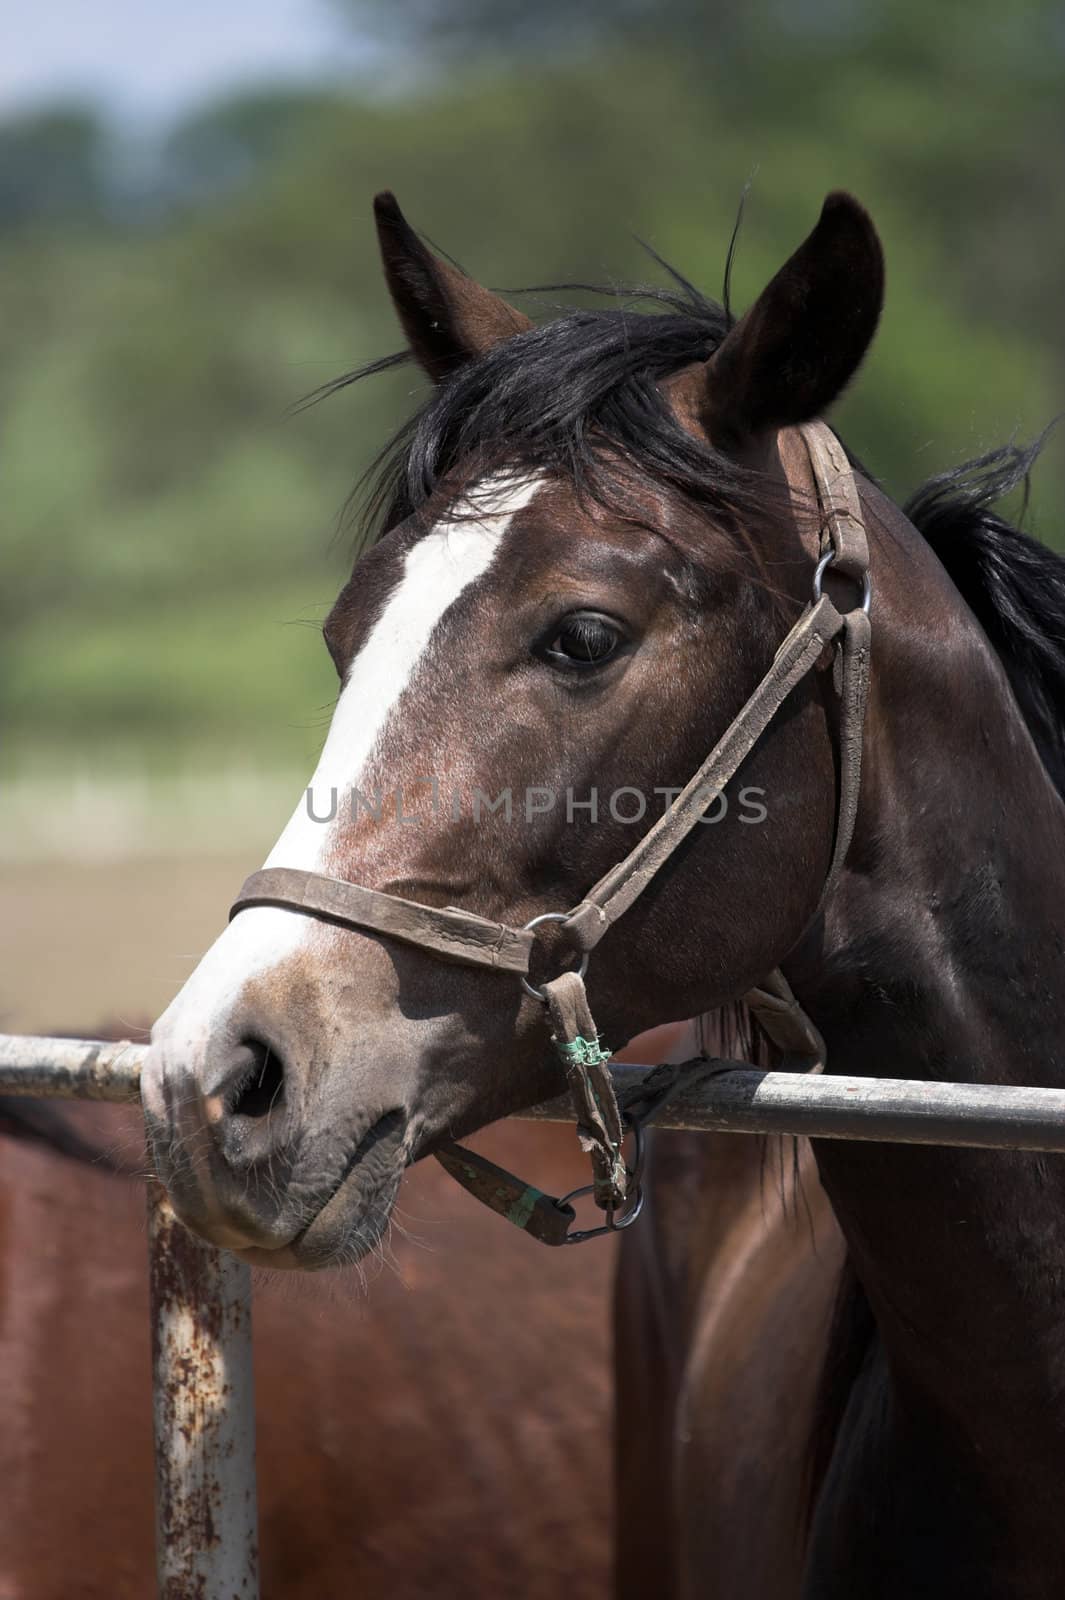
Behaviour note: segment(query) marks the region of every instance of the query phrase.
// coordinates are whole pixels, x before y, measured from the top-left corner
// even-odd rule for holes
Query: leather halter
[[[868,688],[871,637],[869,554],[856,483],[842,446],[824,422],[812,422],[798,430],[804,440],[821,511],[821,553],[814,578],[813,597],[779,647],[765,676],[672,805],[625,857],[607,872],[575,907],[555,918],[567,943],[586,956],[644,890],[727,785],[795,687],[831,653],[839,702],[839,797],[832,857],[821,898],[822,903],[840,870],[852,840],[859,797],[863,727]],[[254,906],[277,906],[354,929],[375,932],[456,962],[527,976],[534,942],[532,927],[517,929],[455,907],[432,907],[324,875],[281,867],[256,871],[244,883],[229,916]],[[622,1124],[606,1067],[578,973],[566,972],[537,992],[546,1001],[577,1106],[579,1135],[593,1158],[596,1200],[608,1212],[608,1228],[635,1219],[635,1207],[616,1220],[614,1213],[623,1207],[627,1183],[620,1148]],[[507,1216],[516,1208],[528,1217],[519,1224],[551,1244],[590,1235],[566,1233],[573,1209],[545,1197],[467,1151],[454,1147],[441,1153],[450,1173]],[[772,1042],[814,1071],[824,1065],[824,1043],[778,971],[743,998]],[[822,590],[822,575],[828,566],[861,586],[861,605],[843,613]],[[543,1218],[536,1197],[559,1209],[563,1222]]]

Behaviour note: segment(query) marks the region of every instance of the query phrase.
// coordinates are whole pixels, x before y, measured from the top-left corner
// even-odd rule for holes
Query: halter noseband
[[[583,977],[589,952],[641,894],[729,782],[798,683],[831,651],[835,660],[834,682],[839,696],[839,800],[832,857],[821,898],[822,903],[845,860],[853,835],[858,803],[871,644],[869,553],[855,480],[841,444],[826,425],[816,421],[799,429],[807,450],[821,512],[821,554],[814,574],[812,599],[778,648],[768,671],[695,774],[660,819],[571,911],[538,916],[520,930],[454,907],[437,908],[319,874],[281,867],[256,871],[245,882],[229,916],[255,906],[278,906],[353,929],[375,932],[456,962],[518,974],[530,992],[545,1002],[574,1103],[580,1140],[592,1159],[594,1182],[589,1188],[608,1217],[606,1227],[572,1232],[573,1211],[566,1201],[553,1200],[474,1153],[453,1144],[436,1153],[449,1172],[480,1199],[547,1243],[573,1242],[628,1225],[639,1212],[639,1171],[627,1172],[621,1148],[625,1123],[585,995]],[[824,1065],[824,1044],[778,971],[743,998],[772,1042],[812,1071]],[[556,920],[566,941],[583,956],[579,971],[566,971],[537,990],[527,982],[536,925]],[[828,566],[861,586],[861,603],[842,613],[821,587]]]

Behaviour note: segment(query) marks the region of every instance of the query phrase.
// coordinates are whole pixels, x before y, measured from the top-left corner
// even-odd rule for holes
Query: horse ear
[[[486,351],[498,343],[533,326],[530,320],[502,299],[430,252],[405,219],[393,195],[386,190],[374,198],[374,211],[385,274],[391,297],[414,356],[433,380],[439,383],[463,362]]]
[[[808,421],[824,411],[837,398],[856,371],[875,333],[883,302],[884,272],[882,249],[875,228],[863,207],[847,193],[833,192],[826,199],[817,225],[706,364],[703,416],[709,436],[743,435]]]

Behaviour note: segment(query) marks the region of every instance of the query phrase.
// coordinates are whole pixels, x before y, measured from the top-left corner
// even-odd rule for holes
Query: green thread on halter
[[[601,1045],[598,1036],[590,1040],[579,1035],[571,1041],[553,1040],[556,1050],[565,1065],[579,1065],[589,1067],[604,1064],[610,1059],[612,1052]]]

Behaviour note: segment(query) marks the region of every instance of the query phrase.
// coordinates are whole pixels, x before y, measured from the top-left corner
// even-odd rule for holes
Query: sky
[[[122,116],[165,121],[223,89],[249,81],[320,79],[341,74],[360,60],[360,50],[329,0],[39,0],[19,6],[17,26],[6,27],[0,58],[0,115],[20,111],[39,103],[76,96],[86,97]]]

